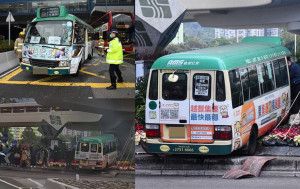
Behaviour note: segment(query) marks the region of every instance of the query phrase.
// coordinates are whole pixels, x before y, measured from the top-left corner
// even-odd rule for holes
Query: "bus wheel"
[[[93,48],[91,54],[88,55],[88,59],[91,60],[93,56]]]
[[[257,129],[253,126],[251,130],[249,140],[246,146],[246,151],[244,152],[248,155],[254,155],[255,151],[256,153],[257,141],[257,135],[258,137]]]
[[[73,77],[78,77],[80,71],[82,66],[82,60],[79,64],[77,71],[75,74],[72,74]]]

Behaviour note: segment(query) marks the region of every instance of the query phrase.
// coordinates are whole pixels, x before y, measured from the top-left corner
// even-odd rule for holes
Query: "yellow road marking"
[[[127,54],[122,56],[125,57],[133,54]]]
[[[135,60],[135,58],[124,58],[125,61],[125,59],[128,60]]]
[[[23,71],[21,68],[19,68],[8,75],[0,79],[0,83],[3,84],[18,84],[23,85],[28,84],[33,85],[52,86],[77,86],[79,87],[88,86],[92,88],[105,88],[111,85],[110,83],[82,83],[62,82],[45,82],[59,77],[62,77],[60,76],[52,76],[48,77],[35,81],[9,81],[9,80]],[[135,87],[135,83],[118,83],[117,86],[119,88],[133,88]],[[102,78],[107,79],[105,76],[101,76],[84,70],[87,68],[83,68],[81,71],[81,72],[94,76]],[[127,65],[123,65],[123,66],[127,66],[128,67]]]
[[[1,79],[0,80],[1,81],[8,81],[13,77],[17,75],[23,71],[21,68],[18,68],[18,69],[9,74]]]
[[[28,81],[0,81],[0,83],[5,84],[27,84],[34,85],[51,86],[74,86],[81,87],[88,86],[92,88],[105,88],[111,85],[110,83],[72,83],[54,82],[46,82]],[[117,86],[119,88],[133,88],[135,87],[135,83],[118,83]]]
[[[44,79],[37,80],[34,82],[42,82],[47,81],[61,77],[62,76],[49,76],[51,77],[42,78]]]
[[[105,79],[109,79],[104,76],[100,75],[90,72],[86,71],[83,69],[81,69],[80,72],[90,75],[97,77],[99,77]]]

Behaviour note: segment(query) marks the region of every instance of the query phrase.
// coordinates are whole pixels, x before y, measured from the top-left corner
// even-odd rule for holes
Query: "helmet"
[[[19,34],[20,36],[24,36],[25,35],[24,32],[20,32]]]
[[[118,30],[114,29],[113,30],[112,28],[111,33],[114,33],[118,34]]]
[[[98,37],[102,39],[103,37],[104,36],[100,36]]]

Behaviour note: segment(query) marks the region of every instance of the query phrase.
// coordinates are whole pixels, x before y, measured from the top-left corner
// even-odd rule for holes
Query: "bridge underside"
[[[288,31],[296,34],[300,34],[300,14],[299,10],[300,6],[300,2],[296,0],[278,0],[250,1],[254,4],[245,4],[250,2],[249,0],[248,2],[241,0],[240,3],[230,4],[233,1],[224,1],[217,6],[213,7],[214,6],[212,1],[207,1],[207,4],[202,6],[198,3],[192,4],[194,0],[189,1],[185,0],[179,0],[187,6],[187,12],[184,17],[183,22],[192,22],[190,21],[198,22],[201,26],[206,27],[237,29],[265,28],[276,27],[283,28],[287,28]]]

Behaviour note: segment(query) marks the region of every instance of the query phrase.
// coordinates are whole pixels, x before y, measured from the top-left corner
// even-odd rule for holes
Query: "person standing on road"
[[[291,87],[291,100],[294,101],[300,91],[300,66],[294,62],[293,63],[291,57],[287,57],[287,60],[289,68]],[[292,108],[290,113],[293,114],[298,113],[300,108],[300,95],[299,95],[294,104]]]
[[[104,46],[105,42],[103,38],[103,36],[99,36],[98,51],[98,55],[104,57]]]
[[[20,32],[19,35],[19,36],[15,41],[14,46],[14,50],[17,55],[17,56],[19,59],[20,64],[22,60],[22,48],[24,37],[24,32]]]
[[[111,40],[109,43],[109,47],[107,50],[106,62],[109,64],[110,64],[109,71],[111,83],[111,86],[110,86],[105,89],[111,90],[115,90],[116,88],[116,80],[115,71],[118,77],[118,83],[122,83],[123,81],[122,74],[119,68],[119,64],[122,64],[123,62],[123,52],[122,45],[120,41],[117,36],[118,32],[115,28],[111,32],[110,36]]]

